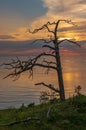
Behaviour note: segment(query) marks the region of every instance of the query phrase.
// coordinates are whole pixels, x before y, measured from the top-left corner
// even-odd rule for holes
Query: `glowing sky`
[[[80,41],[86,40],[86,0],[0,0],[0,49],[2,46],[2,41],[3,41],[7,42],[8,46],[9,46],[8,42],[6,41],[24,41],[33,39],[41,37],[43,37],[43,33],[41,33],[41,32],[35,35],[34,35],[27,33],[27,29],[29,28],[33,29],[42,25],[48,21],[55,21],[59,19],[70,19],[78,25],[77,27],[62,23],[61,24],[59,31],[59,37],[62,38],[71,38]],[[84,46],[86,46],[85,44]],[[5,48],[5,45],[4,46]]]

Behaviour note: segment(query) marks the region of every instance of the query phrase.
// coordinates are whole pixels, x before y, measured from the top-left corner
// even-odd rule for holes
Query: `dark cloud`
[[[41,43],[32,43],[32,41],[12,41],[14,42],[10,41],[0,41],[0,56],[6,55],[4,56],[11,55],[29,55],[27,54],[31,55],[35,55],[41,52],[41,47],[43,50],[42,45],[44,45],[40,42]],[[61,44],[61,48],[65,49],[64,50],[66,49],[70,51],[70,50],[73,51],[74,51],[81,54],[82,55],[86,55],[86,41],[82,41],[78,42],[81,46],[81,48],[80,48],[77,46],[73,44],[69,44],[67,41]]]
[[[79,0],[78,3],[79,4],[86,4],[86,0]]]
[[[2,40],[6,40],[7,38],[7,40],[10,39],[15,39],[15,37],[10,35],[0,35],[0,39]]]
[[[77,53],[77,54],[82,56],[86,56],[86,41],[77,41],[77,42],[81,47],[78,46],[72,43],[70,43],[66,41],[65,41],[60,45],[61,47],[61,52],[65,50],[71,51],[73,53]]]
[[[33,43],[33,41],[0,41],[0,55],[16,55],[17,54],[24,55],[30,52],[33,53],[34,53],[34,48],[36,51],[36,49],[40,50],[40,47],[41,49],[43,44],[38,43],[40,42],[36,43]]]
[[[41,44],[39,43],[33,43],[33,41],[0,41],[0,49],[20,49],[18,50],[23,49],[31,49],[36,48],[34,49],[41,47]]]

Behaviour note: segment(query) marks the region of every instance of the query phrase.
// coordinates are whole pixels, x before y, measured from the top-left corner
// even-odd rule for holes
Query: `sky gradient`
[[[61,39],[66,38],[70,38],[79,41],[82,46],[84,47],[83,50],[86,49],[86,6],[86,0],[43,0],[0,0],[0,53],[1,55],[10,53],[9,54],[13,53],[10,51],[13,49],[15,50],[14,53],[19,49],[18,47],[22,48],[25,47],[27,41],[32,40],[38,38],[43,38],[47,36],[48,35],[47,33],[43,34],[43,32],[38,33],[34,35],[31,34],[27,32],[28,28],[33,29],[43,25],[44,24],[48,21],[55,21],[59,19],[70,19],[78,26],[74,26],[66,24],[65,24],[62,22],[59,28],[59,38]],[[35,47],[35,49],[40,48],[39,46]],[[29,49],[32,49],[34,47],[29,47]],[[20,55],[22,53],[21,51]]]

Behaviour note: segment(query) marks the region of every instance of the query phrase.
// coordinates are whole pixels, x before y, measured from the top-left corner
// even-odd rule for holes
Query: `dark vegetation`
[[[18,109],[15,108],[3,110],[0,110],[0,130],[86,130],[86,96],[79,94],[75,96],[68,99],[64,102],[58,99],[51,100],[47,103],[43,103],[39,105],[30,104],[26,107],[23,105]]]

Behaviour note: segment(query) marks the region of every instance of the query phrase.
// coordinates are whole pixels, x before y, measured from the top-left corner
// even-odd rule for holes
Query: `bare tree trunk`
[[[60,22],[59,20],[58,20],[55,26],[54,33],[54,43],[53,41],[55,49],[55,53],[56,57],[55,55],[57,67],[57,73],[59,86],[60,94],[60,98],[63,102],[65,99],[65,97],[64,86],[62,72],[61,64],[60,55],[59,49],[58,38],[58,33],[57,35],[58,30],[58,26]]]
[[[60,98],[63,102],[65,99],[65,95],[64,86],[63,79],[62,70],[60,56],[59,51],[59,47],[57,45],[56,50],[56,57],[57,69],[57,73],[59,86],[60,94]]]

